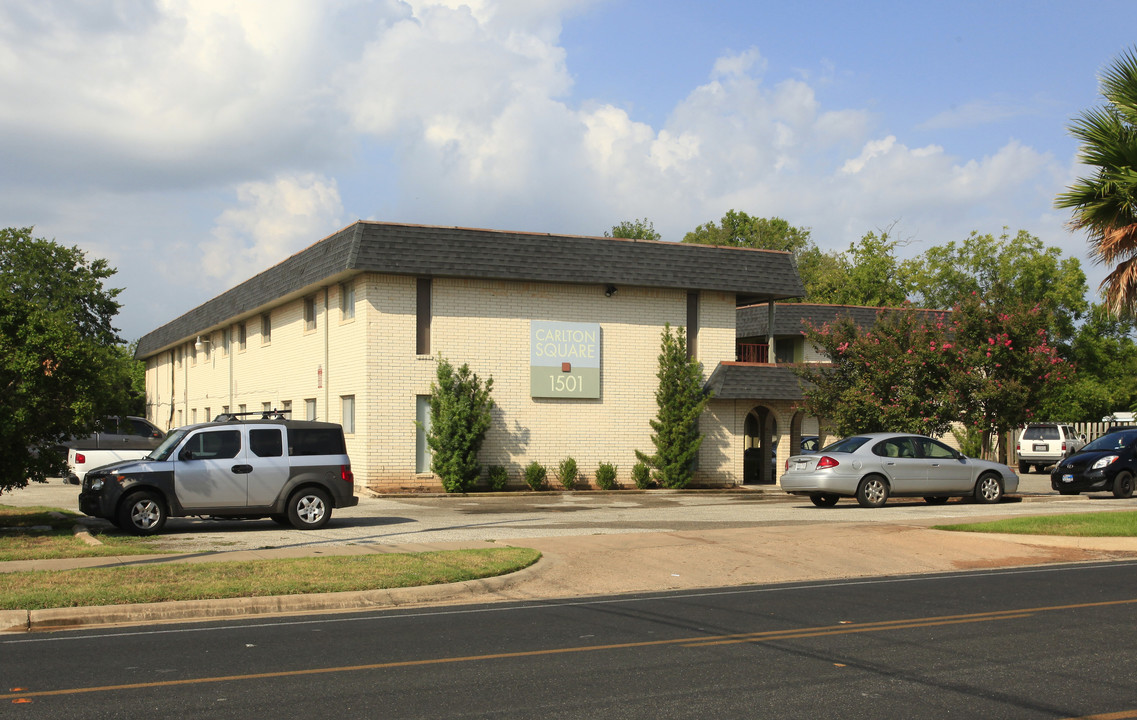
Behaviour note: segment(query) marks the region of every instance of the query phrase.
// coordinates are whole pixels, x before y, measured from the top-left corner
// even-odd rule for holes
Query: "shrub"
[[[478,451],[491,424],[491,411],[495,402],[490,398],[493,382],[492,376],[484,382],[464,364],[456,370],[449,361],[439,357],[437,371],[437,382],[431,384],[430,409],[430,425],[427,431],[427,442],[432,452],[431,469],[440,479],[447,492],[466,492],[473,486],[482,471],[477,458]]]
[[[640,489],[646,489],[652,486],[652,482],[649,469],[645,463],[641,462],[637,462],[633,467],[632,476],[635,486]]]
[[[597,487],[603,490],[611,490],[616,487],[617,467],[610,463],[600,463],[595,475]]]
[[[658,386],[655,394],[658,408],[657,418],[649,421],[653,434],[651,438],[656,450],[650,455],[637,450],[636,455],[639,461],[652,467],[656,478],[664,488],[685,488],[694,477],[695,462],[703,437],[699,431],[699,419],[711,396],[704,389],[702,366],[698,361],[687,356],[685,328],[679,327],[674,335],[669,324],[665,324],[659,357]]]
[[[499,492],[506,489],[508,482],[508,473],[505,467],[500,465],[494,465],[489,467],[488,474],[489,486],[491,491]]]
[[[576,460],[570,456],[562,460],[559,464],[555,474],[560,484],[567,490],[572,490],[575,486],[579,477],[579,472]]]
[[[532,490],[543,490],[547,489],[547,469],[537,461],[533,461],[525,468],[524,473],[526,482]]]

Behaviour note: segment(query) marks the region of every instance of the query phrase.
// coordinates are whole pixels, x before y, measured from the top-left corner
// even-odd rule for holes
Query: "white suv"
[[[1026,426],[1021,432],[1017,446],[1018,468],[1020,474],[1028,474],[1031,464],[1035,466],[1038,472],[1045,472],[1045,468],[1080,450],[1087,442],[1086,437],[1075,432],[1071,425],[1059,423],[1034,423]]]

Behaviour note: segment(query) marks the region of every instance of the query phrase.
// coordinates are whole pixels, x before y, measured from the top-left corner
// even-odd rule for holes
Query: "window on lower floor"
[[[345,434],[355,434],[355,395],[349,395],[347,396],[341,396],[342,406],[342,413],[341,422]]]
[[[315,398],[305,399],[305,416],[306,420],[313,421],[317,420],[317,404]]]
[[[431,416],[429,395],[418,395],[416,399],[416,473],[430,473],[431,455],[427,440],[430,430],[430,422]]]

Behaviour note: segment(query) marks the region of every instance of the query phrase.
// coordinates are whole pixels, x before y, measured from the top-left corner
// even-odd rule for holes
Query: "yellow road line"
[[[209,677],[39,691],[29,691],[23,688],[14,688],[12,692],[0,694],[0,700],[23,702],[31,698],[171,687],[191,685],[340,673],[506,659],[548,656],[572,653],[595,652],[670,645],[698,647],[730,643],[757,642],[939,626],[1024,618],[1039,613],[1078,609],[1097,608],[1137,603],[1137,599],[1130,599],[957,615],[856,624],[849,624],[760,632],[595,645],[454,657],[435,658],[346,666]],[[1085,720],[1120,720],[1137,717],[1136,713],[1090,716]]]

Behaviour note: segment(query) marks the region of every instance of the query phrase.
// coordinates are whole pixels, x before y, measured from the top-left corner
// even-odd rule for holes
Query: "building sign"
[[[600,398],[600,325],[595,323],[572,323],[545,321],[531,321],[531,397],[560,398]]]

